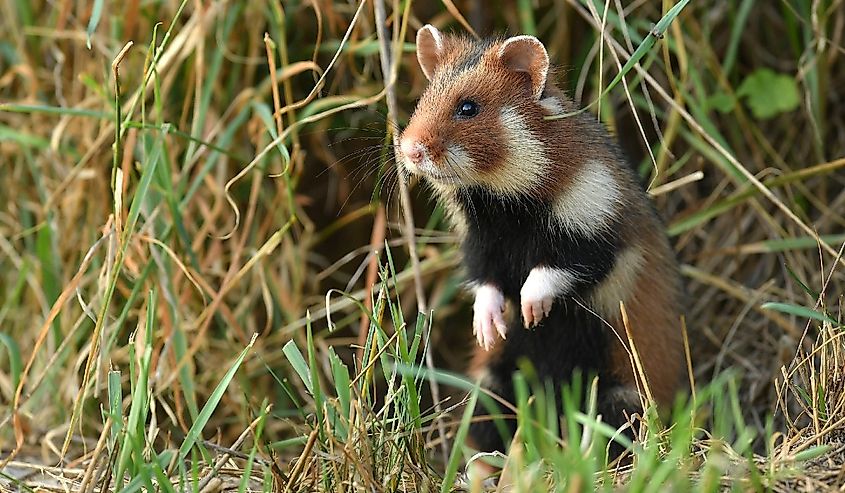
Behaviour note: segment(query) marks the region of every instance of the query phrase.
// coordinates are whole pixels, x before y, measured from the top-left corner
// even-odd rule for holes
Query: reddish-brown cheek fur
[[[496,108],[485,105],[477,117],[464,120],[456,120],[451,114],[433,113],[428,112],[415,115],[403,133],[403,137],[418,141],[424,146],[433,162],[437,166],[446,166],[446,150],[451,145],[456,145],[465,152],[472,164],[473,171],[480,173],[490,172],[500,166],[505,158],[505,149],[500,139],[492,138],[496,135],[502,135],[503,131]],[[469,135],[475,136],[470,139],[464,137]]]
[[[500,139],[492,138],[496,135],[502,135],[503,131],[498,115],[499,109],[489,106],[482,109],[482,113],[473,119],[458,122],[455,126],[455,135],[452,141],[464,150],[472,163],[475,173],[490,173],[502,166],[506,156],[506,151]],[[465,135],[477,135],[477,138],[469,139],[461,137]]]

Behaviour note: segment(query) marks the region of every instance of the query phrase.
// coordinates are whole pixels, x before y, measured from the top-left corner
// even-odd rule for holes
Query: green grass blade
[[[441,486],[441,493],[445,493],[453,490],[458,468],[463,457],[463,447],[458,445],[465,443],[475,409],[478,397],[479,390],[476,386],[470,395],[457,432],[455,438],[455,444],[459,446],[453,446]]]
[[[109,412],[112,419],[111,429],[109,442],[112,447],[117,441],[123,428],[122,411],[122,404],[123,398],[121,380],[121,371],[111,370],[108,375]]]
[[[671,24],[678,16],[685,7],[689,4],[690,0],[681,0],[670,9],[657,23],[646,38],[639,44],[637,48],[618,73],[596,99],[591,103],[583,107],[576,113],[585,111],[592,106],[596,104],[601,100],[637,65],[656,43],[658,39],[662,39],[666,31]],[[560,114],[558,115],[546,116],[545,119],[550,120],[564,118],[572,115],[568,114]]]
[[[836,327],[841,327],[842,325],[837,321],[825,314],[806,307],[796,305],[787,303],[772,302],[768,302],[761,305],[762,309],[772,310],[797,316],[802,318],[806,318],[829,323]]]
[[[129,236],[134,230],[143,205],[147,198],[150,190],[150,186],[156,174],[157,167],[159,163],[164,146],[164,142],[160,142],[155,147],[153,152],[142,172],[141,177],[129,209],[126,223],[126,227],[121,243],[125,247],[128,243]]]
[[[155,290],[150,290],[147,305],[147,323],[146,330],[148,337],[143,346],[140,368],[131,369],[130,374],[136,376],[136,382],[132,391],[132,397],[125,431],[118,455],[114,478],[118,492],[123,490],[123,478],[126,471],[137,473],[140,465],[143,461],[144,426],[149,409],[149,401],[151,397],[151,390],[149,386],[149,368],[152,357],[152,347],[150,341],[155,313],[156,299]],[[132,348],[143,343],[135,340]],[[134,363],[134,357],[130,359],[130,363]],[[138,461],[132,461],[133,455]]]
[[[794,272],[795,271],[788,266],[785,267],[790,277],[814,300],[819,298],[820,294],[816,291],[812,289],[800,278],[798,274]]]
[[[261,440],[267,416],[267,410],[269,409],[267,399],[262,403],[261,412],[254,434],[254,438],[253,445],[250,450],[249,456],[240,482],[238,486],[238,493],[245,493],[248,487],[255,458],[258,452],[260,440]]]
[[[78,116],[89,117],[106,120],[111,119],[111,114],[104,112],[79,108],[68,108],[55,106],[24,104],[6,103],[0,105],[0,112],[8,112],[34,114],[40,113],[43,114],[49,114],[61,116]]]
[[[332,370],[333,381],[334,381],[338,399],[341,407],[342,415],[348,419],[350,410],[352,397],[351,392],[351,382],[348,368],[337,355],[333,348],[329,348],[329,357]]]
[[[16,389],[20,381],[21,374],[23,367],[20,349],[16,341],[12,339],[11,335],[4,332],[0,332],[0,343],[6,347],[9,358],[9,374],[11,378],[12,388]]]
[[[806,236],[802,237],[788,238],[773,240],[766,240],[762,242],[768,252],[774,253],[786,251],[808,249],[814,249],[818,248],[819,244],[818,240],[813,237]],[[835,234],[833,235],[821,235],[819,238],[822,243],[833,245],[845,242],[845,234]]]
[[[739,8],[735,16],[733,16],[733,24],[727,50],[726,50],[722,65],[723,74],[730,75],[733,69],[737,56],[739,46],[745,26],[752,8],[756,0],[742,0]]]
[[[91,38],[97,27],[101,19],[104,2],[104,0],[94,0],[90,18],[86,31],[86,45],[89,50],[92,48],[91,43]]]
[[[313,385],[311,381],[311,372],[301,352],[294,341],[290,340],[283,348],[283,352],[294,370],[303,382],[309,393],[313,394]]]
[[[13,129],[4,125],[0,125],[0,142],[6,141],[13,142],[21,146],[23,146],[38,149],[44,149],[50,147],[50,141],[45,138],[16,130]]]
[[[240,367],[249,351],[251,350],[258,335],[253,335],[251,341],[241,352],[236,360],[212,392],[208,400],[200,412],[197,419],[192,425],[179,449],[178,461],[183,461],[199,439],[202,431],[219,403],[229,384]]]

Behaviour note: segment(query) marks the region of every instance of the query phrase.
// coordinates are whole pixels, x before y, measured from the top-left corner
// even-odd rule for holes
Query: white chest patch
[[[543,145],[537,138],[533,136],[524,119],[517,110],[511,107],[504,107],[500,113],[500,119],[504,134],[504,138],[510,148],[510,152],[500,170],[486,177],[485,180],[489,185],[502,192],[516,195],[525,194],[537,189],[542,182],[542,178],[550,168],[550,163],[543,150]]]
[[[601,161],[593,160],[587,162],[576,176],[571,184],[553,204],[553,213],[555,218],[561,226],[570,231],[577,232],[590,236],[606,228],[610,220],[615,217],[622,203],[622,195],[615,178]]]

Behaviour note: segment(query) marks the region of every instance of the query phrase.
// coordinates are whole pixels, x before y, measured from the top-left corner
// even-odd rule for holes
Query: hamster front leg
[[[507,325],[504,320],[505,301],[504,296],[500,289],[491,284],[483,284],[475,289],[475,300],[473,306],[473,332],[477,339],[478,344],[486,350],[490,350],[496,341],[496,333],[505,340]]]
[[[549,314],[555,299],[571,291],[578,279],[577,274],[571,270],[542,266],[537,266],[531,270],[520,291],[521,309],[524,328],[530,328],[535,327]]]

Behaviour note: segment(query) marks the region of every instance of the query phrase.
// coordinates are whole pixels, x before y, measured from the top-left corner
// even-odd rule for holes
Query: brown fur
[[[671,405],[679,386],[685,361],[680,323],[678,275],[673,269],[674,264],[665,238],[647,229],[637,241],[644,256],[645,261],[627,298],[623,300],[628,319],[628,328],[645,372],[648,386],[657,403],[666,406]],[[627,342],[626,330],[617,304],[617,312],[605,314],[608,320],[625,343],[614,344],[611,353],[612,370],[619,379],[634,388],[638,388]]]

